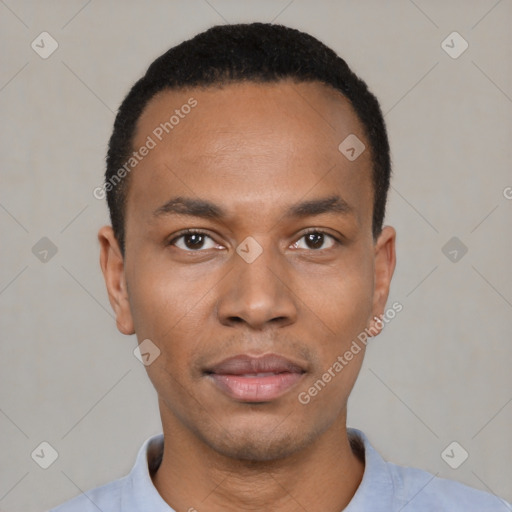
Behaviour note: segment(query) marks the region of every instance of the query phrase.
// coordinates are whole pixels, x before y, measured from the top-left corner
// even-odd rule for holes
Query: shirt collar
[[[371,445],[368,439],[364,433],[358,429],[348,428],[347,431],[352,443],[359,443],[364,451],[365,467],[362,480],[352,499],[343,512],[358,512],[371,510],[373,512],[388,512],[396,509],[393,507],[394,498],[394,486],[393,479],[389,470],[388,464]]]
[[[144,512],[150,510],[153,512],[172,512],[173,510],[162,498],[153,483],[152,480],[149,467],[155,465],[155,459],[160,459],[163,452],[164,434],[158,434],[147,439],[140,448],[135,463],[123,490],[121,502],[121,510],[129,510],[135,512]]]

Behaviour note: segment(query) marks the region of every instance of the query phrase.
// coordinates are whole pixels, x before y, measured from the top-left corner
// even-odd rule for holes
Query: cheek
[[[338,279],[326,280],[321,292],[316,295],[316,304],[310,308],[319,314],[311,316],[311,321],[317,324],[323,323],[323,328],[319,328],[315,337],[314,350],[317,357],[312,373],[301,388],[302,400],[310,402],[313,410],[318,410],[318,415],[333,418],[345,407],[349,395],[355,383],[363,361],[366,345],[357,339],[367,326],[367,322],[371,312],[371,285],[353,275]]]
[[[348,343],[362,331],[367,325],[368,320],[371,315],[373,298],[373,284],[372,261],[359,252],[341,260],[336,266],[313,274],[303,273],[302,285],[302,295],[305,304],[313,314],[310,318],[318,324],[323,336],[333,341],[329,346],[338,350]]]
[[[208,292],[214,288],[214,282],[208,281],[208,276],[200,277],[196,275],[188,279],[178,265],[173,265],[167,262],[153,259],[152,264],[146,265],[142,262],[133,264],[136,270],[130,273],[129,287],[130,305],[137,335],[141,339],[153,337],[164,341],[167,336],[172,337],[181,329],[190,330],[191,325],[202,325],[197,323],[202,315],[209,298]]]
[[[212,271],[200,276],[196,273],[194,277],[184,275],[183,269],[166,261],[158,262],[158,258],[151,258],[152,265],[143,265],[141,260],[133,266],[136,271],[132,272],[129,283],[130,303],[135,329],[139,343],[148,338],[160,349],[159,357],[146,368],[149,377],[158,391],[166,390],[163,394],[172,393],[173,389],[182,389],[180,384],[197,377],[195,373],[191,376],[190,369],[201,350],[201,345],[204,341],[204,331],[214,307],[217,279]]]
[[[147,273],[138,270],[136,283],[130,288],[130,299],[135,329],[139,344],[147,338],[158,347],[159,355],[145,370],[158,393],[176,403],[180,403],[183,387],[190,376],[188,370],[198,349],[200,326],[205,324],[200,318],[204,302],[203,293],[194,288],[198,286],[192,282],[185,283],[175,275],[168,272],[159,272],[155,269]]]

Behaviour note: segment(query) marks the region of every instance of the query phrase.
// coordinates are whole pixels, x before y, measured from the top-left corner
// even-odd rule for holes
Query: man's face
[[[286,456],[306,447],[327,430],[345,423],[347,400],[362,363],[363,349],[306,405],[297,399],[300,393],[308,390],[346,351],[375,315],[383,313],[394,264],[394,229],[386,227],[375,245],[372,235],[372,210],[371,157],[362,126],[347,100],[331,88],[317,83],[281,82],[272,84],[232,84],[217,88],[162,92],[150,101],[139,120],[133,147],[140,148],[151,138],[157,143],[131,173],[126,210],[126,250],[124,262],[116,249],[110,252],[118,261],[119,288],[110,284],[109,290],[121,332],[136,332],[139,343],[149,338],[162,352],[146,369],[158,393],[164,427],[182,431],[224,455],[251,460],[268,460]],[[364,142],[367,149],[352,162],[337,147],[351,133]],[[154,131],[192,98],[198,102],[192,109],[184,109],[169,134]],[[207,202],[214,206],[193,209],[188,200]]]

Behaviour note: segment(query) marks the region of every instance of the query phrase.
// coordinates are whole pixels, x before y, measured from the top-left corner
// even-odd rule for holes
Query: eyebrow
[[[224,209],[210,201],[179,196],[171,199],[154,211],[153,216],[157,218],[173,214],[193,216],[207,219],[220,220],[227,218],[227,213]],[[284,218],[301,218],[328,213],[338,213],[348,215],[354,214],[354,208],[338,195],[334,195],[328,197],[301,202],[290,206],[284,214]]]
[[[327,213],[354,214],[354,209],[345,200],[338,195],[333,195],[333,196],[301,202],[291,206],[285,214],[286,218],[300,217],[299,218]]]

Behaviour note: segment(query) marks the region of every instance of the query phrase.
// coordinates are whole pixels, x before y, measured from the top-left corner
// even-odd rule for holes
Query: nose
[[[255,330],[263,330],[270,327],[282,327],[294,323],[297,318],[297,299],[292,290],[290,270],[278,253],[267,247],[255,260],[249,263],[237,253],[233,254],[232,269],[221,283],[220,296],[217,306],[217,313],[221,324],[232,327],[242,324],[246,325]]]

